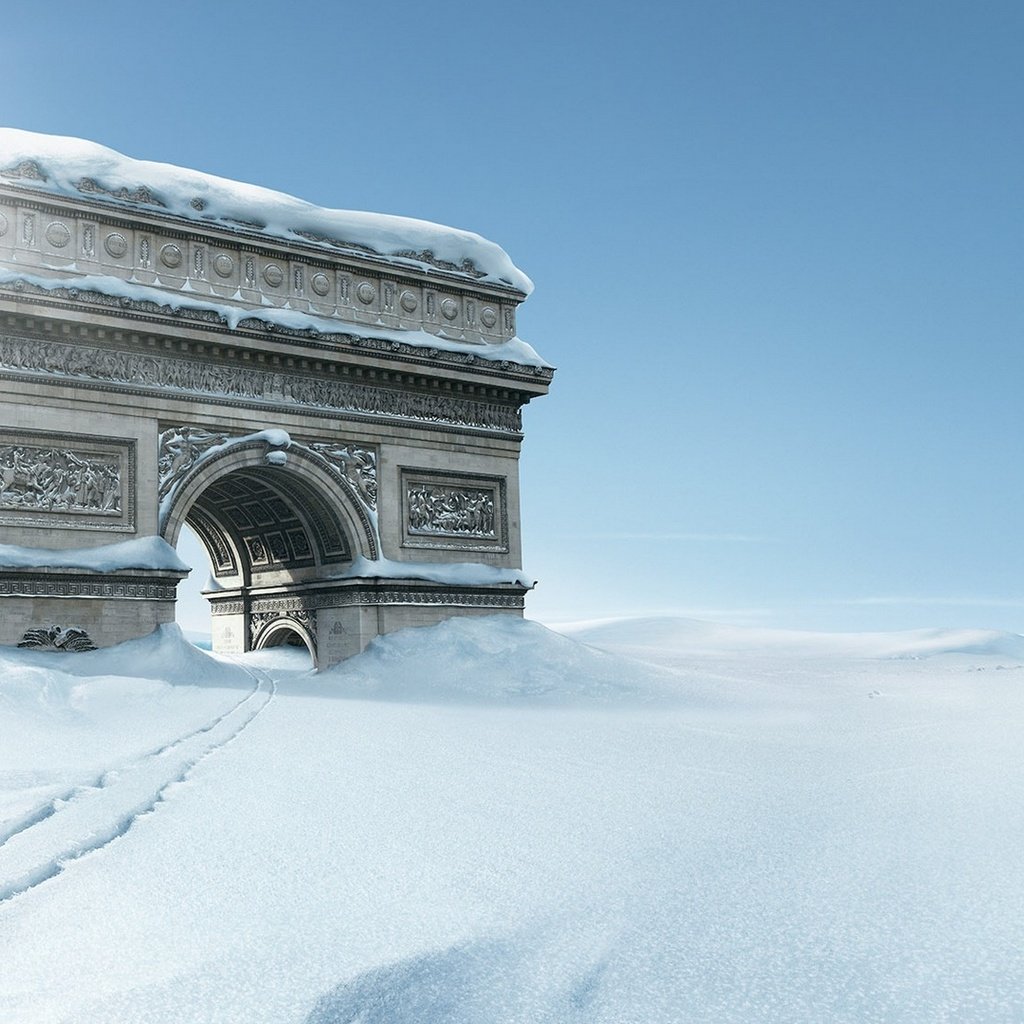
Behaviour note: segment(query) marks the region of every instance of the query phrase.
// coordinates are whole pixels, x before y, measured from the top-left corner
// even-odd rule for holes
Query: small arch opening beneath
[[[283,628],[275,631],[262,645],[262,649],[279,647],[307,649],[304,640],[295,630],[288,628]]]
[[[258,636],[253,649],[260,651],[275,651],[275,659],[282,658],[286,659],[283,667],[307,669],[316,665],[316,659],[311,638],[304,628],[286,619],[273,623]]]

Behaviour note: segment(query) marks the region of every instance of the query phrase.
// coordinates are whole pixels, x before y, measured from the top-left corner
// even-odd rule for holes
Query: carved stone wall
[[[403,546],[444,550],[485,551],[507,551],[507,485],[503,478],[476,477],[407,467],[401,473],[404,531]]]
[[[0,428],[0,525],[11,525],[130,532],[135,530],[135,442],[126,440],[86,435]]]
[[[288,622],[326,663],[359,652],[377,633],[439,621],[450,614],[521,613],[527,588],[518,585],[464,586],[392,577],[394,563],[479,561],[512,568],[520,561],[515,479],[524,404],[546,393],[553,371],[512,338],[527,279],[464,263],[454,266],[430,251],[373,252],[344,239],[311,234],[276,237],[260,224],[204,219],[202,196],[195,197],[196,218],[162,205],[161,197],[133,180],[123,183],[85,176],[53,194],[44,168],[30,161],[0,168],[0,393],[0,528],[0,543],[73,549],[114,543],[135,532],[175,541],[187,521],[209,550],[216,580],[209,595],[221,649],[236,652],[260,645]],[[110,574],[42,569],[0,571],[0,643],[54,625],[81,627],[102,646],[142,634],[173,618],[178,572],[127,570]],[[366,558],[366,577],[352,578],[357,555]]]
[[[347,240],[301,231],[295,233],[306,242],[278,242],[239,224],[237,232],[208,231],[192,221],[179,222],[174,227],[132,222],[94,207],[74,210],[40,196],[0,195],[0,248],[14,251],[20,266],[50,269],[61,259],[81,273],[101,274],[189,296],[270,308],[300,309],[325,318],[429,332],[446,338],[493,345],[514,336],[516,309],[523,296],[513,288],[493,287],[480,283],[481,274],[471,264],[453,265],[424,250],[403,252],[390,261],[433,267],[433,281],[424,282],[420,273],[404,275],[401,266],[373,266],[381,260]],[[114,199],[140,207],[139,213],[159,213],[162,204],[143,187],[112,192],[84,178],[78,186],[84,198]],[[0,185],[5,178],[31,187],[33,177],[0,170]]]
[[[437,394],[417,393],[317,377],[226,365],[217,363],[45,341],[11,335],[0,335],[0,374],[18,376],[64,377],[83,382],[101,382],[105,388],[140,393],[164,394],[168,391],[205,398],[231,399],[255,406],[284,404],[327,410],[354,418],[379,417],[458,426],[519,435],[522,418],[516,406]]]

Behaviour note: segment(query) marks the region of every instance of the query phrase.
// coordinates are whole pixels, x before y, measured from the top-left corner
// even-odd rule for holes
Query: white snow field
[[[0,650],[0,1022],[6,1024],[450,1024],[689,1022],[1018,1022],[1024,1019],[1024,637],[973,630],[864,635],[775,634],[671,619],[577,624],[561,634],[510,617],[455,620],[378,639],[364,654],[327,673],[312,675],[305,654],[269,651],[231,663],[192,649],[173,626],[121,648],[80,655]]]

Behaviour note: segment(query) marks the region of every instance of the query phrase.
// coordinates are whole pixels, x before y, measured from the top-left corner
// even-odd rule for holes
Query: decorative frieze
[[[499,589],[476,588],[426,584],[422,587],[378,585],[370,587],[356,583],[326,591],[308,592],[300,596],[263,597],[253,596],[252,609],[258,613],[275,617],[294,617],[298,610],[312,611],[323,609],[369,605],[449,605],[455,607],[510,609],[520,609],[524,607],[525,588]],[[220,602],[214,600],[211,605],[214,614],[239,614],[244,610],[240,601]]]
[[[238,615],[243,614],[245,609],[244,602],[240,600],[226,600],[218,599],[215,595],[210,599],[211,610],[211,614],[215,616],[222,615]]]
[[[512,405],[437,394],[395,390],[320,377],[293,375],[267,370],[46,341],[7,335],[0,337],[0,372],[95,381],[118,388],[164,393],[168,390],[259,404],[292,405],[331,410],[347,416],[393,418],[517,434],[521,432],[521,411]]]
[[[177,578],[167,580],[135,577],[121,578],[114,574],[99,574],[95,576],[75,575],[59,575],[43,572],[0,570],[0,597],[104,598],[109,599],[134,600],[175,601]]]
[[[318,316],[352,322],[366,322],[366,312],[380,312],[389,326],[417,329],[430,325],[447,338],[473,344],[498,344],[511,334],[498,321],[494,308],[507,309],[510,318],[522,296],[513,289],[506,295],[478,282],[482,274],[469,264],[457,266],[436,259],[429,251],[399,255],[399,267],[366,251],[372,265],[352,266],[341,253],[305,251],[308,266],[295,262],[294,243],[276,245],[273,240],[212,233],[193,222],[163,229],[153,223],[116,216],[96,218],[96,209],[75,209],[41,196],[27,196],[19,188],[19,195],[9,197],[23,228],[18,245],[24,252],[18,262],[25,269],[47,269],[51,264],[41,258],[44,253],[57,254],[78,235],[81,239],[79,256],[99,265],[98,272],[175,293],[194,291],[235,301],[234,266],[242,266],[246,288],[261,294],[245,298],[262,306],[306,309]],[[425,310],[417,297],[421,286],[414,271],[406,278],[401,263],[410,258],[459,275],[438,294],[442,319],[437,318],[433,297]],[[82,192],[158,207],[159,199],[144,190],[111,192],[89,179],[82,179]],[[476,302],[495,304],[489,317],[475,316]],[[170,273],[152,276],[153,262]],[[352,257],[361,248],[339,243]],[[97,273],[97,267],[79,266],[79,273]],[[348,274],[355,274],[350,298]],[[321,245],[327,239],[306,236]],[[332,293],[337,278],[336,298]]]

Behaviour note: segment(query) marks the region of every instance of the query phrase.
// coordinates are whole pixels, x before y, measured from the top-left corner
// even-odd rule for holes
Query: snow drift
[[[7,1024],[74,1024],[219,1020],[263,1024],[666,1024],[712,1020],[720,1024],[1014,1022],[1024,1019],[1023,768],[1019,750],[1024,717],[1024,667],[1007,636],[969,631],[867,638],[781,638],[684,622],[605,624],[588,636],[614,655],[510,617],[466,619],[390,635],[333,672],[311,676],[273,650],[242,659],[240,680],[168,631],[126,650],[80,655],[3,653],[0,669],[0,820],[0,1018]],[[176,676],[205,675],[207,685],[172,684],[137,674],[163,657]]]

